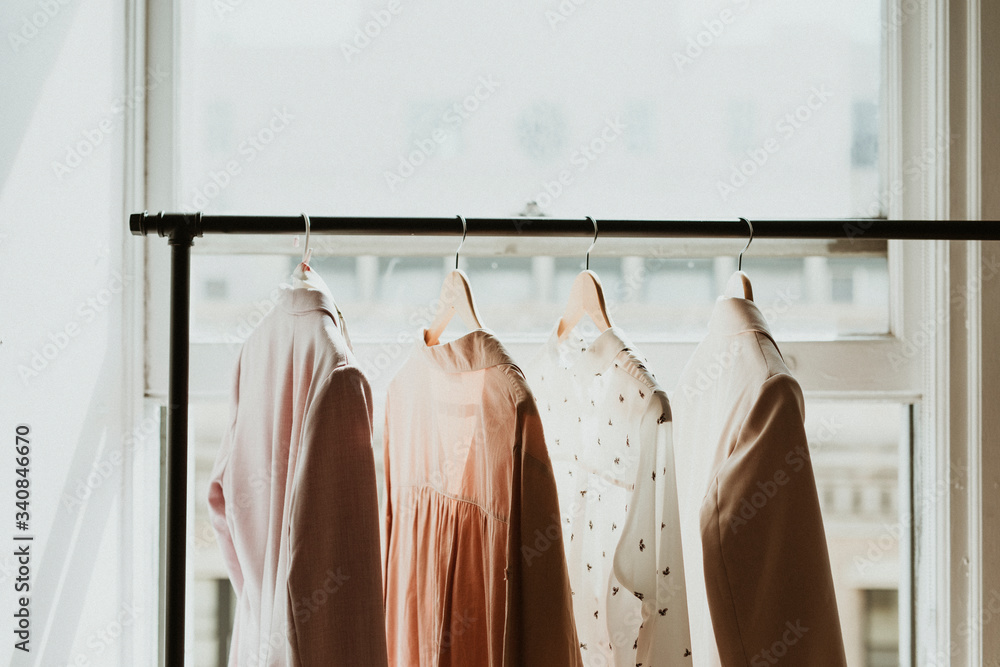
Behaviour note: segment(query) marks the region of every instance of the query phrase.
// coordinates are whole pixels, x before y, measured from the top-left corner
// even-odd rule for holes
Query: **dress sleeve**
[[[230,423],[221,443],[210,478],[208,493],[208,506],[209,514],[230,580],[238,599],[242,592],[244,579],[237,555],[227,513],[227,503],[224,488],[224,481],[230,454],[236,434],[236,425],[239,403],[239,383],[242,355],[242,350],[233,375],[233,387],[231,392]]]
[[[333,371],[316,395],[305,416],[290,503],[288,533],[289,554],[287,583],[290,625],[289,634],[293,665],[360,665],[383,666],[387,664],[379,541],[379,515],[372,443],[372,400],[369,382],[357,367],[343,366]]]
[[[804,403],[798,383],[788,374],[776,374],[763,383],[740,429],[734,446],[710,485],[701,512],[701,528],[709,608],[722,663],[728,665],[761,665],[779,645],[790,664],[824,667],[844,667],[846,661],[825,534],[804,425]]]
[[[579,667],[583,665],[575,626],[569,580],[565,557],[555,479],[545,445],[541,421],[533,398],[529,395],[518,403],[512,471],[507,566],[507,615],[504,642],[504,667]]]
[[[672,440],[672,419],[668,400],[663,390],[656,390],[641,419],[639,439],[640,454],[636,480],[623,532],[616,549],[614,563],[616,577],[642,602],[642,626],[637,628],[636,663],[646,665],[692,665],[690,635]]]

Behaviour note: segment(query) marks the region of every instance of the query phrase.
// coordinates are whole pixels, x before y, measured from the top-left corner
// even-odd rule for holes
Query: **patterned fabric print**
[[[558,489],[575,615],[585,665],[690,665],[690,646],[672,464],[663,465],[669,443],[670,419],[667,398],[617,329],[608,329],[589,346],[572,333],[561,343],[554,334],[527,370],[527,378],[538,401]],[[663,495],[674,497],[672,518],[663,516]]]

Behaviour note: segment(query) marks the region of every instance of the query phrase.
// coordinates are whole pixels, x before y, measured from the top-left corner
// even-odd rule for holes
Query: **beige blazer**
[[[759,309],[750,300],[722,297],[716,303],[707,334],[684,369],[673,396],[674,440],[694,665],[736,667],[775,664],[842,667],[846,662],[823,524],[804,426],[804,407],[801,389],[790,373]]]
[[[283,288],[276,305],[244,343],[237,366],[229,427],[215,462],[208,495],[209,511],[238,600],[229,661],[230,667],[342,665],[386,666],[387,661],[382,600],[378,505],[372,446],[372,403],[369,383],[355,364],[329,293],[315,289]]]

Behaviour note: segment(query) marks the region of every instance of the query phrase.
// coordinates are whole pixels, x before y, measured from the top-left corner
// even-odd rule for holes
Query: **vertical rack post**
[[[169,358],[165,466],[165,529],[160,559],[165,560],[164,575],[163,661],[167,667],[181,667],[185,663],[187,522],[190,308],[190,279],[191,251],[195,237],[201,236],[202,214],[158,214],[151,217],[145,211],[130,215],[129,226],[132,235],[145,236],[155,231],[160,237],[167,237],[171,252]]]
[[[185,632],[187,505],[189,363],[190,291],[190,261],[193,238],[184,231],[170,235],[171,264],[169,371],[167,422],[167,462],[166,555],[165,662],[168,667],[184,665]]]

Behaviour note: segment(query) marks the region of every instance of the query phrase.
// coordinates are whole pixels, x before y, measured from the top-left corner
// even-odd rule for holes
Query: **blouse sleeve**
[[[669,403],[664,392],[659,390],[654,393],[641,421],[639,439],[640,453],[635,485],[624,529],[615,553],[614,566],[616,576],[642,603],[642,622],[638,632],[636,662],[646,665],[692,665],[691,646],[672,441],[672,423]]]
[[[517,426],[513,451],[511,502],[509,524],[507,583],[507,626],[504,639],[504,667],[583,666],[575,625],[569,580],[565,557],[555,479],[545,445],[541,421],[533,399],[530,395],[517,406]]]
[[[359,369],[345,365],[333,371],[314,399],[306,414],[294,478],[294,489],[289,510],[289,556],[288,567],[289,631],[294,665],[387,665],[380,557],[378,505],[372,442],[372,401],[369,383]]]
[[[210,478],[208,494],[208,506],[209,514],[230,580],[238,599],[242,592],[244,579],[236,552],[227,512],[227,501],[223,484],[230,454],[232,450],[239,404],[239,383],[242,354],[242,350],[234,371],[230,410],[230,424],[224,436],[217,455]]]

